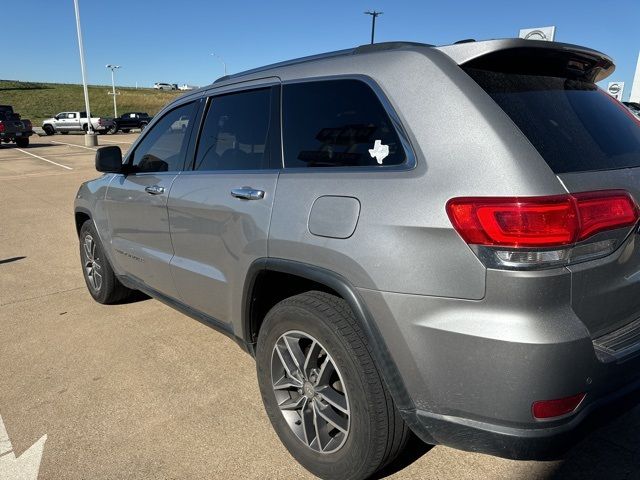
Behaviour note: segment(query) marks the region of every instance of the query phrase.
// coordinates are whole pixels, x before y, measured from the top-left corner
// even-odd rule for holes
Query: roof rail
[[[272,64],[221,77],[215,80],[214,84],[256,73],[258,73],[281,67],[296,65],[317,60],[332,58],[354,54],[361,54],[381,51],[398,49],[408,47],[433,47],[433,45],[415,42],[409,42],[398,41],[394,42],[383,42],[379,43],[362,45],[358,47],[346,49],[308,56]]]

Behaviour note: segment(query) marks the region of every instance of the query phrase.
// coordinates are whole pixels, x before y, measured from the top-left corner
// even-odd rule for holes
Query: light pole
[[[112,91],[114,107],[114,117],[116,118],[118,117],[117,110],[116,94],[115,87],[115,83],[114,76],[115,70],[121,68],[119,65],[107,64],[106,68],[111,70],[112,84]]]
[[[372,44],[374,43],[375,29],[376,18],[384,13],[380,11],[380,12],[374,10],[372,11],[368,11],[364,12],[364,14],[371,15],[372,19],[371,41],[371,45]]]
[[[85,135],[85,146],[95,146],[98,144],[91,120],[91,114],[90,109],[85,67],[83,42],[78,1],[79,0],[74,0],[74,3],[79,50],[82,76],[84,95],[87,118],[88,123],[87,128],[87,132]]]
[[[227,74],[227,67],[226,63],[222,57],[215,53],[211,53],[210,55],[215,57],[222,62],[224,69],[224,76],[228,75]]]

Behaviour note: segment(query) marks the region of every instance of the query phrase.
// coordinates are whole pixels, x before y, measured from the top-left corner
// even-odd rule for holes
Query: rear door
[[[558,68],[560,57],[555,56],[555,62],[542,63],[539,71],[517,71],[512,62],[508,66],[485,59],[478,67],[468,65],[465,70],[503,109],[526,136],[570,193],[606,190],[625,190],[633,196],[636,202],[640,201],[640,122],[622,104],[597,87],[589,77],[580,74],[578,59],[565,58],[566,69]],[[640,245],[637,226],[633,228],[625,228],[596,235],[583,248],[595,250],[606,247],[613,250],[611,254],[598,260],[580,262],[568,267],[572,274],[572,307],[595,339],[640,318]],[[530,62],[528,68],[535,67],[535,62]]]
[[[181,299],[190,306],[224,323],[230,323],[232,318],[238,318],[244,282],[248,269],[255,259],[267,256],[267,242],[272,208],[281,159],[279,136],[279,84],[214,95],[209,97],[192,171],[181,174],[174,182],[168,204],[171,233],[175,255],[171,263],[171,268]]]
[[[144,136],[126,160],[130,166],[130,173],[116,176],[111,182],[106,194],[105,205],[108,215],[115,261],[122,271],[161,293],[173,297],[177,296],[169,266],[173,251],[169,230],[169,222],[167,210],[167,199],[173,182],[183,168],[189,147],[189,142],[199,107],[199,101],[191,101],[175,108],[164,114]],[[179,120],[184,128],[173,128]]]

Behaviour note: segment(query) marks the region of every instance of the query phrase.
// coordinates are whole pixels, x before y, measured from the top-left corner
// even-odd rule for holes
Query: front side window
[[[182,169],[188,145],[190,126],[195,119],[197,108],[195,101],[181,106],[165,114],[148,132],[134,151],[132,164],[134,172],[155,172],[176,171]]]
[[[196,157],[195,170],[244,170],[268,168],[269,158],[267,143],[271,113],[271,88],[247,91],[212,97],[201,135]]]
[[[283,91],[283,131],[285,167],[342,167],[399,165],[405,162],[406,156],[396,132],[386,111],[378,98],[370,87],[362,81],[354,80],[330,80],[324,81],[298,83],[285,85]]]

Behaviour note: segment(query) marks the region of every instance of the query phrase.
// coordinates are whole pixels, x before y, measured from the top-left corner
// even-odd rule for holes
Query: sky
[[[618,68],[608,80],[626,81],[626,98],[629,94],[640,47],[640,0],[609,2],[590,0],[485,1],[473,0],[442,1],[396,0],[297,0],[229,1],[209,0],[79,0],[85,48],[88,83],[110,85],[110,73],[104,66],[109,63],[122,65],[116,74],[116,84],[124,86],[152,86],[154,82],[183,83],[200,86],[208,84],[223,74],[223,64],[212,52],[223,58],[230,73],[288,59],[356,46],[370,42],[371,19],[362,12],[373,9],[384,11],[376,23],[376,41],[408,40],[440,45],[467,38],[482,39],[517,37],[520,28],[556,25],[556,41],[579,44],[600,50],[613,58]],[[16,0],[2,3],[2,59],[0,63],[0,79],[68,83],[81,83],[81,76],[73,0]]]

